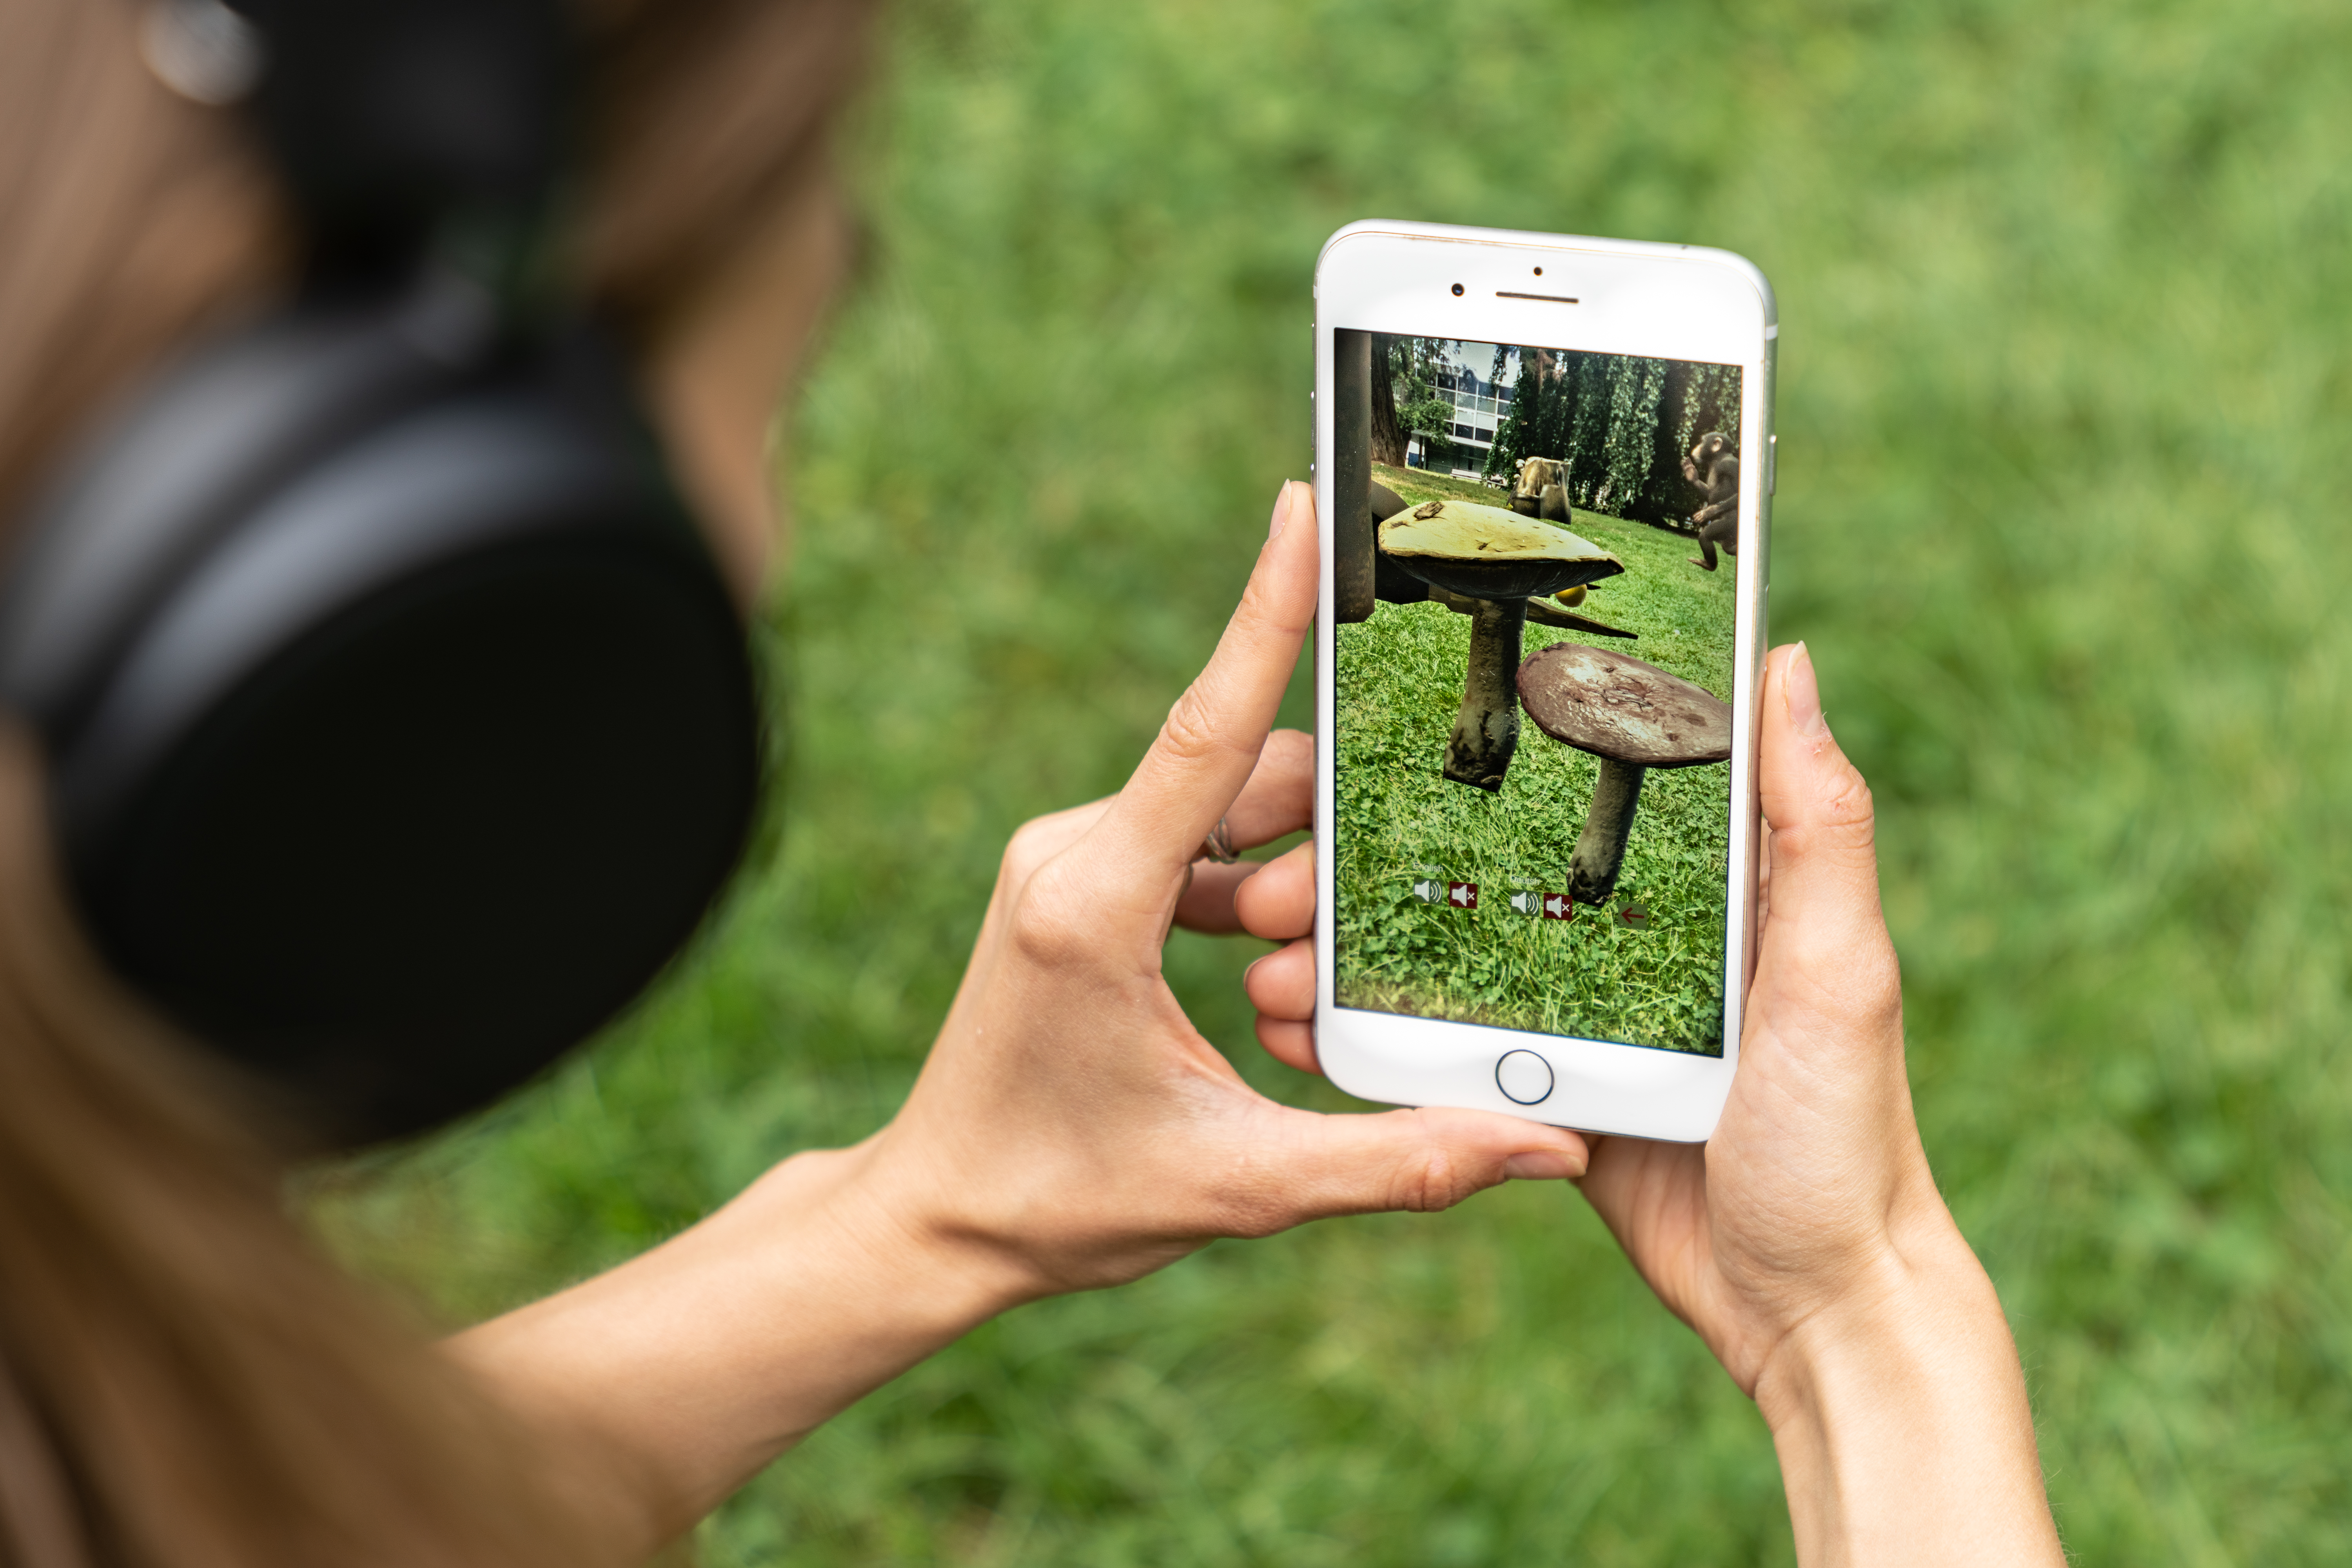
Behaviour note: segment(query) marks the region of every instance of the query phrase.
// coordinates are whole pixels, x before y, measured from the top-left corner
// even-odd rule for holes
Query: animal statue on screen
[[[1565,489],[1569,464],[1559,459],[1532,457],[1521,459],[1515,472],[1511,507],[1519,513],[1565,524],[1570,519]]]
[[[1719,431],[1702,434],[1681,465],[1685,479],[1705,493],[1705,502],[1691,517],[1702,554],[1690,563],[1712,573],[1717,567],[1717,544],[1732,556],[1738,554],[1738,461],[1735,444]]]

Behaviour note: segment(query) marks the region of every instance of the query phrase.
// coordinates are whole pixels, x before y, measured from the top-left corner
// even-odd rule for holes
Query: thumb
[[[1801,1034],[1827,1029],[1837,1035],[1862,1026],[1861,1037],[1880,1041],[1899,1014],[1899,971],[1882,913],[1874,847],[1874,809],[1869,788],[1828,730],[1809,652],[1802,643],[1774,650],[1768,662],[1760,726],[1759,782],[1762,810],[1769,826],[1769,893],[1752,1005],[1759,1020],[1769,1015]]]
[[[1282,1194],[1283,1225],[1348,1214],[1442,1210],[1508,1178],[1562,1179],[1582,1175],[1590,1158],[1587,1144],[1578,1133],[1493,1112],[1433,1107],[1370,1114],[1324,1115],[1292,1110],[1294,1135],[1272,1145],[1280,1150],[1263,1173]]]
[[[1825,922],[1841,925],[1857,918],[1875,926],[1880,920],[1873,801],[1867,785],[1830,732],[1822,708],[1815,671],[1803,642],[1773,650],[1768,660],[1760,725],[1759,781],[1761,808],[1770,829],[1770,924],[1811,928]]]

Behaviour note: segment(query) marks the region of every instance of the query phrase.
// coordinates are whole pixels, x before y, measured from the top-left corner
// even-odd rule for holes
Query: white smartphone
[[[1335,1084],[1373,1101],[1493,1110],[1582,1130],[1690,1142],[1708,1138],[1729,1091],[1753,951],[1758,837],[1754,722],[1766,637],[1776,305],[1759,268],[1719,249],[1370,220],[1335,233],[1317,266],[1316,479],[1324,557],[1317,665],[1318,1055]]]

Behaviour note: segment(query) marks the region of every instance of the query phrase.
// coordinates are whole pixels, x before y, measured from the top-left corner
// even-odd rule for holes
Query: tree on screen
[[[1392,346],[1385,360],[1391,395],[1381,397],[1382,360],[1376,353],[1373,378],[1374,458],[1381,461],[1380,422],[1383,405],[1391,410],[1400,431],[1395,463],[1402,465],[1405,437],[1419,437],[1426,468],[1450,467],[1460,453],[1451,434],[1456,416],[1454,403],[1437,389],[1436,378],[1445,365],[1440,340],[1399,337],[1385,340]]]
[[[1570,377],[1571,362],[1578,357],[1557,351],[1524,347],[1517,350],[1518,370],[1513,390],[1510,413],[1501,423],[1487,465],[1488,473],[1510,475],[1523,459],[1535,457],[1568,458],[1568,442],[1576,395]]]

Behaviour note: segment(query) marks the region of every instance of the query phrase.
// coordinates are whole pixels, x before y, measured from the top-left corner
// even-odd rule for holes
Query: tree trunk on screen
[[[1370,505],[1371,443],[1379,396],[1370,390],[1375,366],[1384,363],[1384,353],[1374,334],[1342,329],[1334,332],[1331,474],[1334,517],[1330,520],[1334,553],[1334,621],[1343,624],[1368,620],[1377,607],[1377,537]]]
[[[1396,404],[1391,362],[1391,346],[1397,340],[1386,334],[1371,334],[1370,381],[1370,460],[1398,468],[1405,467],[1408,438],[1397,417]]]
[[[1703,368],[1685,361],[1664,361],[1664,379],[1652,434],[1653,453],[1648,479],[1634,515],[1650,523],[1683,527],[1696,503],[1686,500],[1692,488],[1680,470],[1689,440],[1685,434],[1694,419],[1692,405],[1696,373]]]

